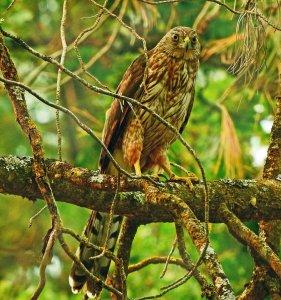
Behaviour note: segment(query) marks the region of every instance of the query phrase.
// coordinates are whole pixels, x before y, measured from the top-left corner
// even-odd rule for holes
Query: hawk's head
[[[162,38],[156,47],[161,51],[165,52],[168,55],[176,58],[180,58],[188,60],[198,60],[200,53],[200,45],[196,31],[191,28],[187,27],[183,27],[179,26],[172,29]]]

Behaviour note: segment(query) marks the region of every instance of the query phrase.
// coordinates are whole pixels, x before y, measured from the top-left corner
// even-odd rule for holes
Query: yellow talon
[[[166,176],[164,174],[160,173],[154,173],[150,175],[151,178],[158,181],[161,181],[161,178],[166,180],[167,181],[168,180]]]
[[[190,190],[193,191],[194,187],[194,186],[192,182],[199,182],[199,180],[197,176],[190,172],[189,173],[187,177],[180,177],[172,173],[170,177],[170,181],[181,182],[187,184]]]

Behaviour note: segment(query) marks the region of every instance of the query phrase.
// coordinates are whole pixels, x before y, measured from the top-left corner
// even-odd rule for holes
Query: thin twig
[[[165,263],[164,267],[160,275],[160,278],[163,278],[166,273],[168,266],[170,262],[170,260],[173,254],[176,247],[178,241],[176,236],[176,238],[174,240],[172,247],[167,257],[167,259]]]
[[[51,259],[51,252],[53,248],[54,244],[56,240],[56,230],[53,229],[50,235],[49,234],[47,245],[45,249],[44,254],[41,261],[39,271],[39,282],[38,286],[33,294],[31,298],[31,300],[37,300],[43,290],[44,287],[46,282],[46,271],[45,273],[48,264],[50,263]]]
[[[182,226],[182,224],[175,222],[176,231],[177,235],[178,245],[179,252],[183,261],[187,267],[189,271],[183,276],[171,284],[160,289],[164,290],[163,291],[167,290],[169,291],[183,284],[193,275],[202,286],[202,291],[205,290],[210,290],[210,287],[208,283],[204,277],[200,275],[197,268],[195,266],[192,262],[186,250],[184,238],[184,234]],[[191,272],[194,268],[194,270],[193,274]],[[211,289],[213,292],[213,287]]]
[[[187,170],[187,169],[180,165],[176,163],[172,162],[170,162],[170,166],[171,165],[177,168],[182,171],[185,175],[190,176],[190,174],[191,172]]]
[[[194,277],[198,282],[201,286],[202,294],[203,295],[207,297],[207,299],[211,299],[214,295],[214,286],[210,285],[208,282],[200,273],[195,267],[190,258],[186,250],[185,245],[183,229],[181,224],[177,222],[174,224],[176,225],[176,229],[178,242],[178,246],[179,252],[185,265],[188,272],[183,276],[182,277],[171,284],[161,289],[163,290],[163,291],[172,289],[177,287],[185,283],[191,276],[190,271],[193,269],[195,269],[192,275],[194,276]]]
[[[144,85],[144,89],[146,92],[146,85],[145,78],[147,77],[148,73],[149,64],[148,53],[146,42],[146,40],[137,33],[135,29],[134,29],[123,21],[120,17],[113,13],[108,10],[109,9],[104,8],[105,11],[113,17],[117,19],[121,25],[130,31],[138,40],[142,41],[145,59],[146,61],[146,66],[144,72],[144,73],[142,84]],[[101,7],[101,5],[95,1],[93,0],[89,0],[96,5],[96,6]]]
[[[117,19],[120,24],[131,32],[138,40],[142,41],[144,51],[144,55],[145,55],[147,62],[148,60],[147,51],[146,40],[137,33],[136,30],[131,27],[127,24],[118,16],[106,8],[102,6],[102,5],[98,3],[94,0],[89,0],[93,3],[98,7],[103,8],[106,13]]]
[[[60,61],[60,65],[64,65],[65,56],[66,56],[67,45],[65,35],[65,27],[67,12],[67,0],[64,0],[63,5],[63,10],[61,22],[60,31],[62,47],[62,53]],[[59,110],[56,110],[56,125],[57,133],[58,153],[58,159],[62,161],[62,138],[60,120],[59,114]],[[57,81],[56,94],[56,104],[60,106],[61,92],[61,84],[62,70],[58,69]]]
[[[5,13],[11,9],[13,7],[17,0],[12,0],[12,1],[7,8]]]
[[[155,5],[171,3],[180,3],[178,2],[185,3],[190,1],[188,0],[165,0],[157,1],[141,0],[137,0],[139,1],[148,4]],[[220,5],[224,7],[228,10],[232,12],[234,14],[238,15],[241,13],[239,12],[234,10],[230,7],[224,3],[220,1],[216,0],[207,0],[207,1],[215,3]]]
[[[44,211],[47,207],[45,204],[38,212],[29,219],[29,223],[28,227],[30,228],[32,225],[34,220]]]
[[[37,75],[47,66],[47,62],[42,62],[39,66],[34,69],[26,78],[25,80],[25,84],[29,85],[35,78],[36,80]],[[119,4],[120,0],[116,0],[109,9],[110,11],[114,11]],[[50,55],[53,58],[55,58],[61,55],[62,50],[58,50],[56,51]],[[92,32],[87,32],[81,39],[78,44],[81,44],[91,33]],[[67,48],[67,52],[71,51],[73,49],[74,45],[74,41],[70,43]],[[106,15],[100,23],[99,22],[98,29],[108,17],[108,15]]]
[[[151,264],[164,264],[167,262],[168,258],[168,256],[163,256],[161,257],[157,256],[155,257],[151,257],[147,259],[145,259],[140,262],[129,266],[128,269],[128,273],[132,273],[140,270],[145,267],[150,265]],[[185,263],[180,259],[178,258],[170,257],[169,259],[169,263],[175,265],[181,266],[182,268],[187,269],[187,267]]]
[[[194,265],[189,256],[186,249],[185,244],[184,234],[182,224],[178,222],[175,222],[175,225],[178,242],[178,248],[180,255],[188,270],[192,270],[194,267]],[[203,295],[207,297],[207,299],[209,299],[213,297],[215,293],[215,290],[213,285],[209,284],[205,277],[200,273],[198,269],[197,269],[193,272],[193,276],[201,286],[202,294]],[[188,277],[186,276],[190,276],[189,271],[185,276],[187,280]],[[183,279],[183,283],[185,282]]]
[[[108,2],[108,0],[105,0],[100,10],[96,16],[96,18],[95,23],[91,26],[83,30],[77,37],[74,42],[74,47],[73,45],[74,51],[75,51],[80,65],[83,72],[84,72],[90,77],[93,79],[99,84],[105,88],[106,88],[95,76],[86,71],[85,65],[82,58],[78,48],[78,44],[85,34],[89,32],[93,33],[96,29],[101,20],[102,17],[104,13],[104,10]]]
[[[115,26],[111,34],[108,39],[107,43],[86,63],[84,63],[84,70],[81,66],[78,70],[74,71],[74,74],[79,75],[85,71],[87,75],[88,74],[90,73],[86,70],[88,69],[92,66],[104,55],[109,51],[118,34],[119,33],[121,24],[118,21],[118,26]],[[122,5],[118,16],[121,20],[122,19],[125,13],[127,5],[127,0],[123,1],[122,0]],[[70,81],[72,77],[68,76],[66,76],[62,81],[62,85]],[[50,90],[54,88],[54,85],[51,85],[45,88],[40,88],[40,91],[46,91]],[[109,88],[100,82],[99,83],[104,89],[110,90]],[[80,40],[78,44],[80,44],[82,40]],[[98,82],[98,80],[95,76],[96,81]]]

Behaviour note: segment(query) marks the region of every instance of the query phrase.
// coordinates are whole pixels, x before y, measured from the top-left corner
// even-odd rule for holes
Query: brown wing
[[[186,126],[188,122],[192,109],[194,101],[195,93],[195,89],[193,89],[191,93],[192,93],[191,99],[189,105],[188,104],[187,114],[183,123],[179,131],[181,133],[182,133]]]
[[[105,144],[110,152],[113,153],[114,148],[117,141],[124,131],[126,126],[127,121],[131,110],[129,104],[126,102],[115,98],[110,108],[106,114],[106,119],[103,131],[103,135],[102,139]],[[126,71],[117,89],[116,93],[138,100],[136,95],[140,95],[141,84],[143,79],[146,65],[146,60],[144,54],[135,59]],[[100,155],[99,164],[99,168],[102,173],[104,173],[110,161],[103,148]]]

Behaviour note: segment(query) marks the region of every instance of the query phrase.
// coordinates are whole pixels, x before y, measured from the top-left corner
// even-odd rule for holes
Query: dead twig
[[[39,218],[39,215],[48,207],[45,205],[44,204],[43,208],[42,208],[34,215],[29,219],[29,229],[32,225],[33,223],[33,219],[34,221],[38,216]]]

